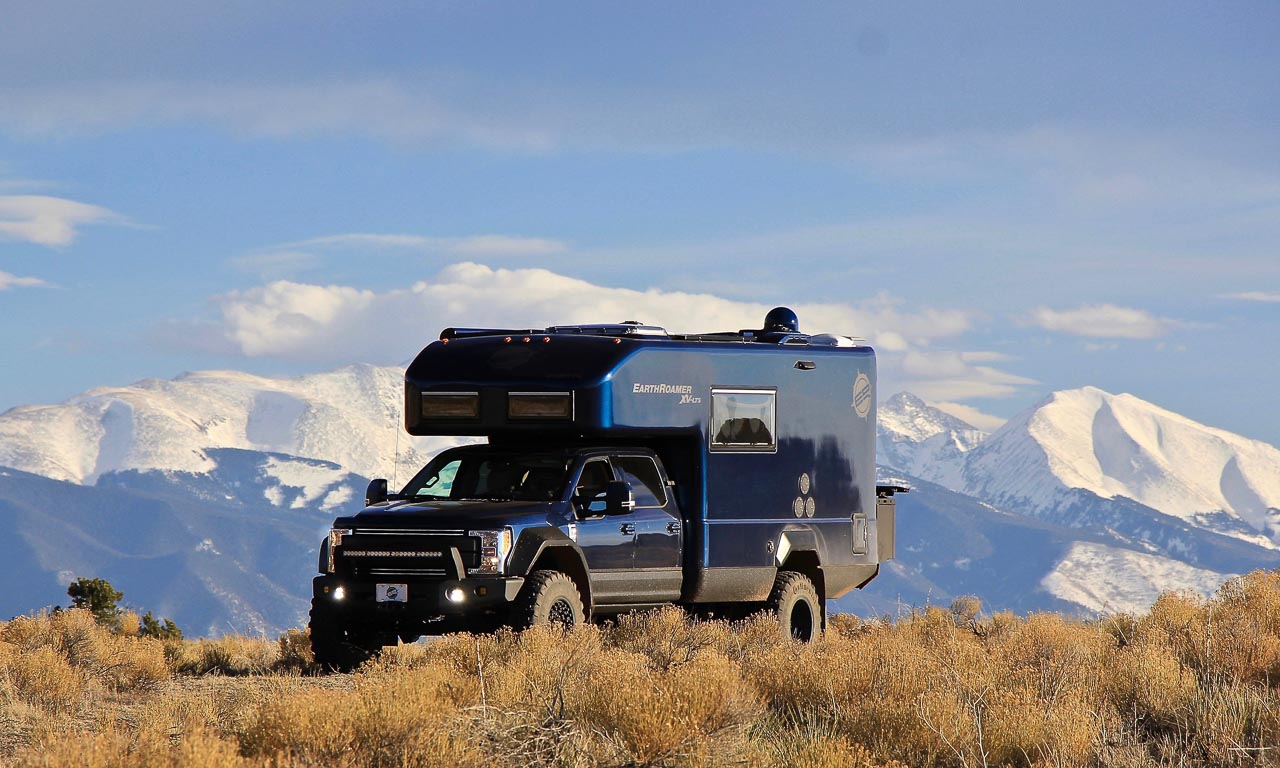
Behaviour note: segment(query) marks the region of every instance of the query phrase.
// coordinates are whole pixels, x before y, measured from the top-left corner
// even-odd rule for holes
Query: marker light
[[[345,590],[343,586],[339,586],[333,589],[332,596],[335,601],[340,601],[344,600],[345,596]]]
[[[446,596],[449,601],[453,603],[460,603],[464,601],[465,597],[465,593],[460,587],[455,587],[450,589],[446,592]]]

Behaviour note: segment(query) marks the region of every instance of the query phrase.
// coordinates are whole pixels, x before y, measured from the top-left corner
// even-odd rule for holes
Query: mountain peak
[[[1129,394],[1113,394],[1092,386],[1056,392],[1008,422],[966,460],[964,488],[968,493],[1015,508],[1050,510],[1060,507],[1069,491],[1083,491],[1104,499],[1126,498],[1199,527],[1208,527],[1252,541],[1280,543],[1280,449],[1205,425]]]
[[[129,386],[93,389],[57,405],[23,406],[0,415],[0,465],[79,484],[94,484],[103,474],[131,470],[154,470],[205,473],[217,464],[210,451],[224,447],[330,461],[361,477],[409,475],[436,451],[459,440],[411,438],[402,435],[403,368],[353,364],[333,371],[290,378],[271,378],[238,371],[221,370],[186,372],[172,379],[148,379]]]
[[[945,485],[959,481],[956,475],[960,458],[984,440],[988,434],[964,421],[927,404],[924,400],[908,392],[899,392],[883,402],[878,410],[877,437],[877,459],[878,463]]]

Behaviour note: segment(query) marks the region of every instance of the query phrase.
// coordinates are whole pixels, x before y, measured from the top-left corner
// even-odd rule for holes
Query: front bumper
[[[367,619],[391,619],[402,621],[462,618],[504,611],[517,596],[525,580],[519,577],[502,577],[424,580],[390,577],[377,581],[347,578],[334,575],[320,575],[313,580],[313,596],[317,605],[323,605],[334,614],[349,620]],[[377,602],[377,583],[394,583],[407,585],[407,600],[400,602]],[[462,600],[458,601],[449,600],[448,594],[456,589],[461,591]],[[337,587],[342,587],[342,599],[336,599]]]

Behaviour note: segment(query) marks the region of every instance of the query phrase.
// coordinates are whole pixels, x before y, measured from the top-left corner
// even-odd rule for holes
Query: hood
[[[408,501],[393,501],[388,504],[368,507],[356,515],[338,518],[334,523],[335,527],[443,528],[459,529],[513,525],[542,524],[556,525],[563,522],[561,511],[564,502],[544,502],[440,501],[428,503]]]

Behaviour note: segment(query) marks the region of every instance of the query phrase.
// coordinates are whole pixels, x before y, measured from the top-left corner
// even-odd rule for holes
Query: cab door
[[[625,599],[630,588],[628,578],[633,569],[637,529],[634,512],[621,515],[605,515],[605,486],[616,477],[608,456],[587,458],[581,466],[573,485],[572,500],[576,515],[576,541],[587,562],[592,588],[594,602],[606,604]]]
[[[615,467],[620,479],[630,484],[636,505],[633,514],[637,533],[635,545],[633,593],[633,602],[657,602],[679,598],[682,581],[681,558],[683,530],[679,511],[673,494],[669,493],[665,476],[654,457],[646,454],[636,455],[619,454],[613,457]]]

